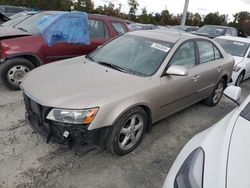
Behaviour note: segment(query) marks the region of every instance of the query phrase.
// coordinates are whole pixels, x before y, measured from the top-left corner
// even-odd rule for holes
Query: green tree
[[[130,20],[135,21],[136,21],[136,13],[138,9],[139,5],[139,3],[135,0],[128,0],[128,4],[130,8],[129,10],[129,14]]]
[[[226,15],[219,15],[219,13],[217,12],[213,13],[210,13],[205,16],[204,20],[204,24],[219,25],[227,25],[228,16]]]
[[[171,22],[172,16],[169,12],[168,10],[164,10],[161,12],[160,23],[162,25],[171,25]]]
[[[145,6],[143,9],[142,7],[142,12],[140,16],[138,18],[138,22],[146,24],[149,23],[150,19],[146,9]]]
[[[74,3],[73,7],[74,5],[74,10],[88,12],[86,13],[90,13],[94,12],[94,3],[90,0],[78,0]]]

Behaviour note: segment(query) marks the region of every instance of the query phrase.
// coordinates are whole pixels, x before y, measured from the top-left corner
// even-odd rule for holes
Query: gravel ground
[[[163,184],[166,175],[178,153],[187,141],[197,133],[211,126],[234,108],[235,104],[224,97],[216,107],[211,108],[207,107],[200,103],[192,106],[183,111],[169,117],[162,121],[155,124],[151,132],[146,135],[142,143],[134,152],[122,157],[113,156],[105,151],[94,150],[90,152],[77,155],[72,150],[56,145],[46,144],[43,139],[39,136],[25,123],[24,116],[24,107],[21,92],[8,91],[0,85],[0,188],[17,187],[61,187],[77,188],[75,187],[94,188],[160,188]],[[243,92],[242,100],[250,93],[250,80],[242,83]]]

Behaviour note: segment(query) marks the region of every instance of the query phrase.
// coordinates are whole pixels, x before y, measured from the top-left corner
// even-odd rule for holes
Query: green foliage
[[[213,13],[210,13],[205,16],[203,24],[206,25],[227,25],[228,15],[221,15],[217,12]]]
[[[72,1],[70,0],[0,0],[0,4],[10,5],[19,6],[24,6],[32,8],[38,8],[42,10],[70,10],[71,4],[72,6]]]
[[[128,0],[128,4],[130,8],[129,10],[129,14],[130,20],[135,21],[136,21],[136,12],[138,9],[139,3],[135,0]]]
[[[0,0],[0,4],[19,6],[24,6],[32,8],[37,8],[43,10],[70,10],[73,6],[73,10],[83,11],[89,13],[94,13],[107,15],[117,17],[124,19],[142,23],[147,24],[164,25],[180,25],[181,21],[182,14],[170,14],[168,10],[164,10],[160,13],[148,13],[146,7],[142,8],[140,16],[136,14],[139,6],[138,0],[128,0],[129,12],[130,13],[126,14],[121,12],[121,3],[118,8],[111,2],[107,5],[102,6],[94,7],[94,0]],[[250,35],[250,12],[243,11],[237,13],[233,15],[234,19],[233,22],[227,23],[228,19],[228,15],[222,14],[217,13],[219,12],[211,13],[206,15],[202,15],[198,13],[194,13],[188,12],[187,15],[186,25],[201,26],[206,24],[217,25],[227,25],[233,27]]]

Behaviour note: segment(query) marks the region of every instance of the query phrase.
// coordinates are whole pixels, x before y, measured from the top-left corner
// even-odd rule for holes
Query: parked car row
[[[58,14],[61,12],[53,11],[45,11],[33,15],[12,27],[6,27],[0,28],[0,38],[1,42],[0,46],[1,50],[0,77],[3,83],[4,84],[11,89],[19,89],[19,86],[25,74],[31,70],[41,65],[56,61],[58,60],[70,58],[90,53],[98,47],[113,38],[130,30],[122,19],[121,19],[100,15],[89,14],[89,28],[91,43],[88,45],[76,43],[69,43],[66,41],[57,41],[56,45],[50,46],[44,41],[44,36],[40,33],[39,22],[43,17]],[[56,24],[60,22],[66,24],[71,24],[70,19],[62,19],[57,20],[46,27],[49,28],[52,24]],[[58,32],[62,34],[66,34],[65,31],[56,31],[57,35],[51,36],[59,39]],[[72,16],[75,13],[71,12]],[[72,28],[72,33],[75,28]]]
[[[232,86],[223,91],[229,83],[239,85],[241,81],[250,76],[249,57],[249,40],[236,37],[215,37],[230,31],[231,35],[235,34],[234,29],[222,27],[215,29],[215,33],[211,33],[210,37],[202,32],[195,35],[181,31],[150,28],[145,30],[130,32],[126,22],[121,19],[100,15],[88,14],[88,29],[90,40],[90,44],[68,42],[69,34],[74,35],[78,32],[79,22],[72,22],[76,17],[75,12],[59,17],[55,16],[64,12],[46,11],[26,14],[24,19],[13,25],[0,28],[1,37],[0,48],[1,57],[0,70],[0,77],[4,85],[12,89],[22,89],[26,111],[26,117],[31,127],[47,141],[71,147],[77,144],[82,145],[86,144],[97,145],[116,155],[124,155],[133,151],[142,141],[146,131],[156,122],[191,105],[201,101],[208,106],[216,106],[221,99],[223,92],[237,103],[240,95],[240,88]],[[248,137],[238,137],[240,133],[249,132],[246,125],[242,128],[241,124],[249,124],[249,97],[242,105],[231,113],[215,126],[200,134],[190,141],[177,158],[165,182],[164,187],[226,187],[227,182],[232,187],[236,187],[240,177],[235,176],[244,169],[243,174],[246,178],[248,174],[248,169],[244,168],[244,164],[235,165],[233,161],[242,160],[247,160],[248,154],[239,157],[236,152],[237,143],[243,143],[237,151],[242,152],[247,148],[247,144],[242,142]],[[53,45],[48,44],[40,27],[41,20],[48,17],[52,17],[52,21],[46,22],[43,32],[52,32],[51,38]],[[54,25],[64,25],[51,31]],[[217,158],[222,159],[214,162]]]

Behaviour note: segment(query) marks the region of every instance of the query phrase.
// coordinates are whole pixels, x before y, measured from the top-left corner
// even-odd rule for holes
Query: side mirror
[[[166,72],[167,75],[171,75],[182,76],[186,76],[188,75],[188,71],[185,67],[176,65],[173,65],[169,67]]]
[[[224,95],[239,105],[238,101],[240,100],[241,94],[241,88],[236,86],[229,86],[224,90],[223,94],[224,92]]]

